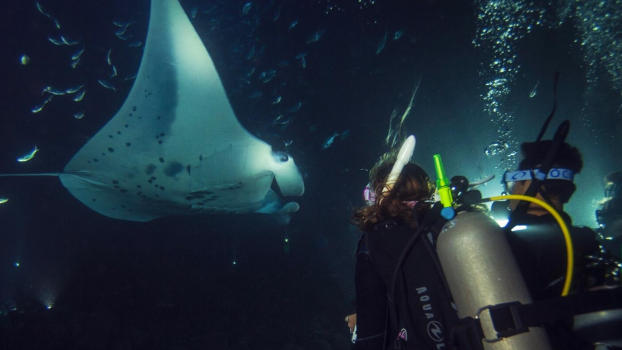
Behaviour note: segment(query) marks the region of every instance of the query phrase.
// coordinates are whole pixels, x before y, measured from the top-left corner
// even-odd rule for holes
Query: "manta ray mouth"
[[[273,178],[270,189],[281,199],[285,199],[286,196],[282,193],[280,188],[275,178]]]

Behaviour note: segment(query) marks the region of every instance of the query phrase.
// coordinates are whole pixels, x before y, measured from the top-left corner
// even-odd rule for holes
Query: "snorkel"
[[[390,194],[402,171],[405,165],[411,160],[414,150],[416,143],[416,139],[414,135],[409,135],[406,139],[402,145],[398,153],[397,158],[391,170],[384,186],[381,193],[383,198],[386,198]]]

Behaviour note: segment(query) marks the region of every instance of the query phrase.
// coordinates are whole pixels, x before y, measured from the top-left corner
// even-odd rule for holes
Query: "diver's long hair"
[[[417,216],[414,212],[425,210],[428,206],[424,201],[431,199],[434,192],[434,187],[425,171],[419,166],[412,162],[405,165],[392,190],[389,194],[382,194],[387,178],[396,160],[397,150],[383,155],[370,171],[369,177],[371,190],[375,193],[376,199],[374,204],[362,207],[356,210],[352,217],[352,223],[365,232],[371,231],[375,224],[389,219],[393,219],[401,223],[405,223],[413,229],[417,229],[418,223]],[[405,202],[418,201],[414,208]]]

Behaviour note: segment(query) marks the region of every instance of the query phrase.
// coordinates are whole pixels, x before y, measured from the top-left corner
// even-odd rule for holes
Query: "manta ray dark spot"
[[[92,198],[92,202],[96,202],[96,198]]]
[[[121,135],[121,131],[117,131],[117,134],[120,135]]]
[[[202,161],[203,160],[203,156],[201,155],[199,155],[199,160]]]
[[[113,135],[112,136],[111,134],[107,136],[111,139],[113,138]]]
[[[132,109],[134,112],[138,109],[137,108],[136,106],[133,106]]]
[[[93,158],[93,162],[98,162],[99,160],[97,158]]]
[[[140,189],[141,187],[142,189],[142,186],[138,184],[138,185],[135,186]]]
[[[164,172],[166,176],[172,177],[176,175],[182,171],[183,170],[183,166],[180,162],[172,161],[174,162],[169,162],[164,169]]]
[[[129,146],[130,148],[131,144],[130,142],[126,142],[125,144],[128,148]]]
[[[124,127],[127,128],[129,127],[129,124],[125,124]]]
[[[131,117],[133,116],[133,113],[129,113],[128,116]]]
[[[191,173],[191,166],[189,165],[186,166],[186,171],[188,174],[189,176]]]
[[[161,120],[161,116],[157,116],[156,120],[157,118],[157,120]]]
[[[161,144],[164,142],[162,140],[158,140],[158,144],[162,145]]]
[[[148,164],[145,169],[145,173],[148,175],[149,175],[153,174],[156,169],[156,166],[153,164]]]
[[[112,183],[116,185],[120,183],[119,182],[118,180],[113,180]]]
[[[160,163],[164,163],[164,158],[163,157],[159,157],[159,159]]]
[[[108,150],[111,154],[112,153],[114,152],[114,148],[110,147],[109,146]]]

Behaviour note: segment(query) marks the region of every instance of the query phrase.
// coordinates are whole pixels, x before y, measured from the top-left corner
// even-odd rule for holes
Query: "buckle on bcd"
[[[524,322],[520,314],[519,308],[522,304],[520,302],[516,301],[486,306],[479,309],[476,314],[476,318],[481,320],[481,315],[484,310],[488,310],[492,325],[491,329],[496,333],[494,338],[490,338],[485,335],[484,329],[482,329],[482,333],[484,333],[484,341],[491,343],[497,342],[503,338],[530,331]]]

